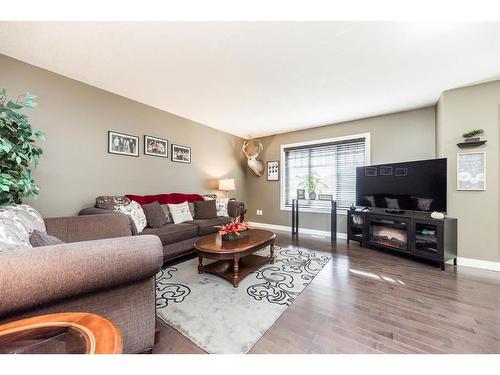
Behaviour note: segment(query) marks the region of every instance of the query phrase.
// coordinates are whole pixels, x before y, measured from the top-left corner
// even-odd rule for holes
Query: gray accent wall
[[[458,218],[458,256],[462,257],[495,262],[500,262],[500,147],[500,80],[487,83],[445,91],[441,96],[437,106],[437,125],[436,129],[437,155],[448,159],[448,215]],[[456,187],[457,154],[463,152],[474,152],[483,150],[486,154],[486,191],[458,191]],[[485,130],[484,138],[488,139],[485,146],[471,149],[459,149],[456,144],[464,139],[460,136],[465,132],[477,128],[481,128]]]
[[[2,55],[0,55],[0,86],[8,89],[8,94],[14,98],[27,91],[39,96],[39,106],[27,112],[34,127],[46,133],[46,141],[39,143],[44,151],[39,167],[34,170],[34,176],[42,191],[38,199],[30,203],[46,217],[74,215],[83,207],[93,205],[97,195],[150,194],[177,192],[195,193],[216,192],[218,178],[235,178],[237,190],[231,195],[245,201],[247,197],[245,184],[246,166],[241,148],[242,139],[192,121],[142,104]],[[169,159],[143,155],[143,134],[167,139],[171,143],[190,146],[192,150],[192,164],[175,163]],[[140,157],[135,157],[107,154],[107,134],[109,130],[140,136]]]
[[[281,145],[365,133],[371,133],[371,163],[376,164],[435,158],[435,106],[420,109],[325,126],[262,138],[264,150],[260,157],[264,162],[272,160],[280,160]],[[291,211],[280,210],[280,182],[267,181],[266,176],[256,177],[251,171],[247,169],[248,217],[250,221],[262,223],[287,226],[291,226]],[[310,229],[325,231],[330,231],[330,215],[323,213],[305,213],[300,213],[300,227]],[[338,232],[346,233],[346,216],[343,212],[338,215]],[[256,216],[256,209],[264,210],[262,216]]]

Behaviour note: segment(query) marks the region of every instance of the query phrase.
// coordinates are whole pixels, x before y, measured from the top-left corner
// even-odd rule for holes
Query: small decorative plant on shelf
[[[249,225],[247,221],[242,221],[238,218],[239,219],[234,219],[229,223],[219,227],[219,231],[218,232],[221,236],[223,240],[234,240],[240,238],[246,237],[248,234]]]
[[[36,197],[39,193],[39,187],[35,184],[30,167],[32,163],[37,167],[39,158],[42,154],[42,149],[35,145],[36,139],[44,139],[44,134],[40,131],[34,131],[26,115],[20,112],[24,108],[33,108],[37,106],[35,99],[37,97],[29,93],[20,96],[14,101],[7,98],[6,89],[0,89],[0,205],[17,204],[22,203],[22,199],[26,197]]]
[[[463,138],[465,138],[465,142],[475,142],[480,141],[480,135],[484,134],[484,130],[482,129],[475,129],[462,134]]]
[[[310,201],[311,200],[315,200],[316,198],[316,193],[328,189],[328,186],[322,182],[320,178],[312,175],[308,175],[303,177],[303,181],[297,186],[300,188],[302,188],[308,191]]]

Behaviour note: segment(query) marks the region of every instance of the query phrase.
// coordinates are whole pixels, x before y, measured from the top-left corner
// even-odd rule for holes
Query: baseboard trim
[[[457,260],[457,265],[460,266],[475,268],[494,271],[500,272],[500,262],[494,262],[481,260],[477,259],[458,257]],[[249,222],[250,226],[258,228],[274,230],[287,232],[291,232],[291,227],[287,226],[264,223],[254,222]],[[311,235],[313,236],[330,237],[330,232],[326,231],[316,230],[304,228],[299,228],[299,233]],[[347,237],[346,233],[337,232],[337,239],[346,239]],[[453,260],[451,260],[446,263],[453,263]]]
[[[457,260],[457,265],[460,266],[476,268],[500,272],[500,262],[495,262],[482,260],[478,259],[468,258],[458,257]]]
[[[271,224],[255,222],[249,222],[250,226],[258,228],[274,230],[289,232],[291,232],[291,227],[287,226]],[[299,228],[299,234],[306,234],[314,236],[328,237],[328,239],[331,235],[330,231],[325,231],[303,228]],[[346,233],[337,232],[337,238],[342,239],[346,239],[347,237]]]

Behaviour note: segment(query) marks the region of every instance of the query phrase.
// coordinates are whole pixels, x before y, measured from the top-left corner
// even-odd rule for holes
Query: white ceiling
[[[318,22],[204,22],[82,22],[78,23],[32,22],[0,22],[0,53],[4,54],[83,82],[242,137],[251,138],[405,110],[434,104],[442,91],[500,76],[500,23]]]

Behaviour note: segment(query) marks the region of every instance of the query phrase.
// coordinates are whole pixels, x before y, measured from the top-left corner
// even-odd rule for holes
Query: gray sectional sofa
[[[219,226],[228,223],[233,219],[238,218],[242,219],[245,211],[244,204],[241,202],[230,200],[228,204],[228,211],[229,217],[221,216],[210,219],[197,219],[195,216],[194,220],[178,224],[169,223],[159,228],[146,227],[142,232],[138,233],[132,220],[130,224],[132,235],[155,235],[159,237],[163,247],[163,255],[164,261],[170,261],[188,254],[194,252],[194,243],[198,240],[203,237],[217,232]],[[80,210],[79,215],[94,215],[103,214],[124,215],[116,212],[108,208],[91,207]],[[150,203],[154,200],[161,201],[172,194],[162,194],[153,196],[139,196],[125,196],[137,199],[140,204],[144,202]],[[189,200],[203,199],[201,196],[192,194],[186,195],[175,193],[177,201],[184,199]]]

